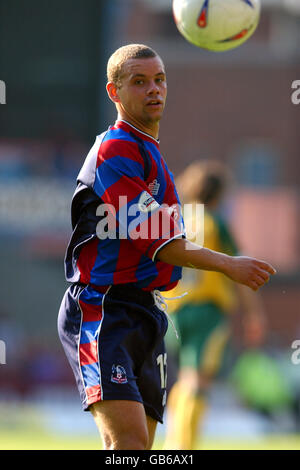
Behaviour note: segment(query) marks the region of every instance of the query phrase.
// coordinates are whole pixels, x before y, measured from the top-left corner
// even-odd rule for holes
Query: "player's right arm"
[[[269,263],[245,256],[231,256],[202,247],[198,246],[191,242],[185,239],[177,239],[172,241],[160,249],[156,257],[157,260],[174,265],[191,268],[205,270],[220,272],[224,274],[232,280],[236,282],[247,286],[256,291],[265,284],[276,271]]]
[[[93,190],[99,197],[102,203],[103,212],[110,213],[112,220],[116,221],[116,226],[113,225],[113,238],[128,239],[139,252],[153,261],[160,247],[178,237],[184,237],[184,232],[180,217],[178,221],[170,214],[169,207],[163,204],[160,205],[150,192],[144,177],[144,161],[136,141],[116,139],[106,139],[101,145],[97,154],[95,177],[93,185]]]

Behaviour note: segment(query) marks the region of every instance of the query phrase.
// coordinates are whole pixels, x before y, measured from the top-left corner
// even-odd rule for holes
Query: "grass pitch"
[[[55,435],[42,431],[15,430],[0,431],[0,450],[102,450],[100,438],[94,435],[90,437],[85,436],[75,436]],[[284,436],[269,436],[262,439],[241,440],[233,439],[214,439],[204,438],[202,442],[199,441],[198,450],[300,450],[300,435],[286,435]],[[153,450],[160,450],[163,444],[158,438],[154,444]]]
[[[0,450],[102,450],[102,444],[96,428],[94,432],[87,432],[83,435],[59,431],[55,431],[57,426],[51,428],[44,415],[38,407],[25,405],[21,406],[17,404],[12,405],[0,403]],[[199,439],[198,450],[300,450],[300,434],[296,435],[272,435],[261,437],[245,439],[231,438],[211,438],[206,436],[201,440]],[[163,447],[163,433],[158,433],[152,450],[161,450]]]

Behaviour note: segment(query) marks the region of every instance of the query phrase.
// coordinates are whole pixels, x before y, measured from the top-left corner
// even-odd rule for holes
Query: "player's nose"
[[[155,80],[151,80],[149,83],[148,91],[147,89],[148,94],[158,94],[160,93],[160,89],[158,85]]]

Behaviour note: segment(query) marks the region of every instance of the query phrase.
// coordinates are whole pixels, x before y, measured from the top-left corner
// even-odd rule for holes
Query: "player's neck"
[[[132,117],[119,112],[118,115],[118,120],[122,120],[127,122],[136,128],[144,133],[145,133],[157,140],[158,140],[159,136],[159,122],[155,123],[153,123],[150,127],[133,118]]]

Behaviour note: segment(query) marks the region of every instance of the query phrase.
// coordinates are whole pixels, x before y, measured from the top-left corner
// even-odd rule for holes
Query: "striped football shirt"
[[[160,289],[167,290],[173,288],[181,277],[182,268],[158,261],[157,256],[159,250],[173,239],[185,237],[185,233],[180,203],[172,174],[160,152],[159,141],[123,120],[119,120],[105,132],[98,136],[86,158],[77,178],[77,184],[72,200],[71,215],[73,232],[65,255],[65,269],[67,281],[102,286],[117,284],[132,283],[137,287],[146,290]]]

